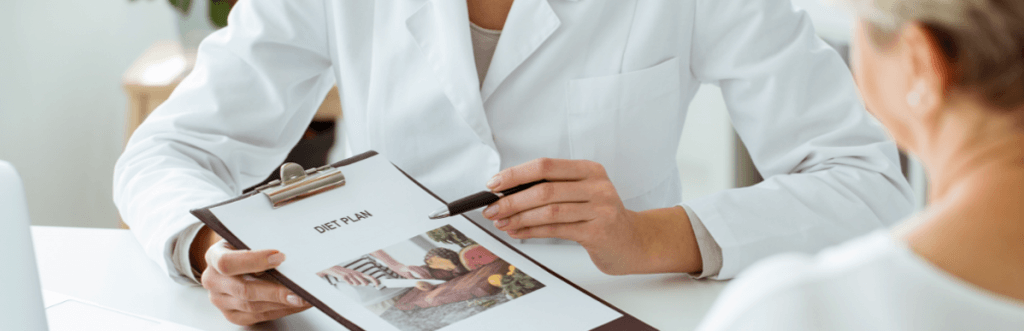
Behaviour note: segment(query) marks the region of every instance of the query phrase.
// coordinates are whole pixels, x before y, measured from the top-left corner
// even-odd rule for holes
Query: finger
[[[230,277],[222,275],[217,272],[213,268],[209,267],[203,272],[200,278],[201,284],[203,287],[210,291],[211,295],[215,294],[224,293],[227,291],[223,290],[227,286],[223,286],[228,280]]]
[[[220,273],[225,275],[232,276],[260,272],[275,268],[283,262],[285,258],[284,254],[276,250],[265,250],[255,251],[233,250],[228,247],[220,245],[216,245],[207,252],[207,259],[208,265],[215,269]]]
[[[344,278],[346,282],[353,286],[359,286],[364,285],[360,279],[349,274],[344,274]]]
[[[351,277],[357,281],[360,285],[364,286],[369,285],[369,282],[365,279],[364,278],[362,274],[354,272],[350,274],[350,278]]]
[[[264,321],[276,320],[277,319],[304,311],[308,309],[313,306],[305,306],[307,307],[295,308],[283,309],[274,311],[270,311],[259,314],[260,319]]]
[[[249,301],[260,301],[273,302],[294,307],[306,306],[306,302],[286,287],[278,283],[270,281],[254,278],[230,277],[223,283],[222,292],[242,300]]]
[[[583,221],[589,221],[595,219],[598,214],[593,204],[587,203],[554,203],[524,211],[496,221],[494,223],[495,227],[503,231],[507,231],[530,227],[562,223],[571,223]]]
[[[340,274],[332,270],[324,270],[326,271],[322,271],[321,273],[326,276],[331,276],[340,279],[344,280],[344,274]]]
[[[352,278],[358,285],[363,286],[369,285],[369,281],[368,283],[360,274],[356,273],[349,273],[348,276]]]
[[[304,311],[310,307],[303,307],[299,308],[277,310],[260,313],[250,313],[234,310],[224,312],[225,317],[232,323],[243,326],[250,326],[257,323],[278,319],[289,315]]]
[[[248,301],[239,299],[235,297],[225,294],[217,294],[215,295],[211,295],[211,302],[221,310],[234,310],[249,313],[260,313],[274,310],[289,309],[297,308],[294,306],[281,304],[274,302]]]
[[[604,169],[596,162],[584,160],[570,160],[560,159],[540,158],[504,170],[495,175],[486,185],[494,192],[505,190],[520,185],[544,179],[551,181],[570,181],[581,180],[591,176],[599,175],[604,176]]]
[[[532,227],[523,228],[516,230],[507,232],[512,238],[519,239],[542,238],[556,238],[579,242],[583,239],[583,231],[584,222],[578,222],[574,223],[569,223],[555,224]]]
[[[483,210],[483,216],[491,220],[498,220],[531,209],[554,203],[569,202],[585,202],[590,201],[596,190],[605,188],[596,182],[548,182],[538,184],[526,190],[504,197],[500,199]]]
[[[234,324],[242,326],[250,326],[257,323],[265,321],[259,318],[256,314],[250,313],[234,310],[228,310],[226,311],[222,311],[223,314],[228,321]]]
[[[339,278],[343,278],[348,275],[348,270],[343,268],[335,267],[333,267],[325,271],[326,273],[334,276]]]
[[[380,285],[381,284],[379,280],[373,277],[363,273],[358,274],[370,282],[368,284],[372,283],[375,287]]]

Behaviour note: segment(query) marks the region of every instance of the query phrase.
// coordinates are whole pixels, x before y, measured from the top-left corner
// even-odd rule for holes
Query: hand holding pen
[[[583,243],[594,242],[613,243],[616,239],[605,237],[611,233],[625,233],[625,229],[614,229],[630,223],[624,220],[632,215],[623,205],[603,166],[594,161],[539,158],[504,170],[495,175],[486,185],[493,191],[502,191],[528,183],[543,181],[518,193],[504,197],[483,210],[483,216],[493,221],[495,226],[516,239],[539,238],[559,238]]]
[[[578,242],[586,249],[596,266],[605,273],[612,274],[699,271],[701,266],[699,251],[685,210],[678,206],[639,212],[626,209],[603,166],[593,161],[540,158],[499,172],[486,185],[493,192],[501,192],[501,197],[494,199],[498,195],[489,193],[490,197],[481,201],[493,201],[483,212],[483,216],[493,221],[496,228],[517,239],[540,238],[558,238]]]
[[[540,158],[502,171],[495,175],[486,185],[491,191],[483,191],[452,202],[448,206],[431,214],[432,220],[459,214],[485,206],[483,216],[494,221],[494,226],[517,239],[553,237],[576,241],[587,240],[577,231],[569,231],[570,227],[581,226],[581,222],[599,219],[601,214],[615,209],[624,208],[603,167],[598,163],[591,161]],[[619,208],[607,208],[609,204]]]

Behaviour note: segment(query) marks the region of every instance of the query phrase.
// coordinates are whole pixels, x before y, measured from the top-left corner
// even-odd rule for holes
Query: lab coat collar
[[[454,0],[426,0],[406,21],[406,27],[424,54],[428,63],[434,71],[440,86],[453,105],[456,111],[475,132],[483,142],[496,151],[491,129],[487,121],[478,87],[479,79],[476,72],[469,27],[468,11],[466,1]]]
[[[507,78],[518,67],[538,49],[553,33],[559,27],[561,22],[547,0],[518,0],[514,2],[506,21],[489,68],[480,91],[482,101],[486,103],[488,99]],[[454,1],[462,3],[466,1]]]

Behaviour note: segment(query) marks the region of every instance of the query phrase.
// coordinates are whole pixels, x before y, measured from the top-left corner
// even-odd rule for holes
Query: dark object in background
[[[328,157],[336,139],[335,121],[314,121],[309,126],[298,143],[289,153],[286,158],[282,163],[292,162],[300,165],[305,169],[313,168],[322,166],[328,163]],[[247,194],[255,188],[275,180],[280,179],[278,168],[275,168],[266,180],[243,191]]]
[[[227,17],[230,11],[237,2],[239,0],[209,0],[208,20],[218,28],[222,28],[227,26]],[[176,9],[183,15],[189,15],[191,12],[193,0],[168,0],[169,4]],[[132,2],[136,0],[128,0]]]

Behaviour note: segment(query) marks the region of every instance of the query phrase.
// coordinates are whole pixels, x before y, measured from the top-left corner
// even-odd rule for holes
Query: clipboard
[[[270,182],[247,193],[228,200],[205,207],[189,211],[208,227],[217,233],[235,248],[246,250],[251,249],[216,217],[211,209],[227,205],[258,195],[265,195],[275,209],[289,208],[292,203],[326,192],[345,189],[346,178],[342,168],[378,155],[376,151],[368,151],[326,166],[304,170],[301,166],[293,163],[287,163],[281,166],[280,171],[281,179]],[[616,330],[657,330],[575,284],[491,233],[465,216],[460,215],[467,223],[471,224],[511,251],[532,263],[560,281],[615,312],[622,316],[591,330],[605,331]],[[332,319],[350,330],[364,330],[363,328],[342,316],[318,298],[276,269],[272,269],[266,272],[279,282]],[[441,203],[447,203],[401,169],[391,164],[406,178]],[[430,211],[423,211],[425,216]]]

